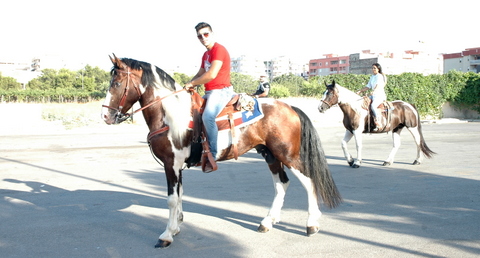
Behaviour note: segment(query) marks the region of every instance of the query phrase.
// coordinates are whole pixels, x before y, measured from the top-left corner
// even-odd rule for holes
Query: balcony
[[[476,59],[478,60],[470,60],[470,65],[480,65],[480,59]]]

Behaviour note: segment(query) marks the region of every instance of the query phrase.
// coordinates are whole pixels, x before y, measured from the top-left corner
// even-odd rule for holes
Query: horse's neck
[[[342,96],[344,96],[344,98],[339,103],[340,108],[345,112],[345,111],[352,110],[358,113],[362,110],[362,108],[363,98],[355,93],[350,91],[345,88],[343,88]]]
[[[191,113],[191,108],[192,104],[191,95],[185,91],[181,91],[173,95],[162,100],[162,104],[164,112],[165,112],[163,122],[170,127],[171,136],[176,139],[181,140],[185,137],[188,129],[189,124],[192,118]]]

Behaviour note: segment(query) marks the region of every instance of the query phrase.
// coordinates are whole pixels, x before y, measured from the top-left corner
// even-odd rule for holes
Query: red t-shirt
[[[222,89],[226,87],[231,86],[230,77],[230,57],[228,52],[224,46],[219,44],[220,43],[215,43],[212,49],[206,51],[202,58],[202,62],[201,67],[205,69],[205,72],[209,70],[213,61],[216,60],[222,61],[223,63],[216,77],[216,78],[205,84],[205,90],[207,91],[217,89]]]

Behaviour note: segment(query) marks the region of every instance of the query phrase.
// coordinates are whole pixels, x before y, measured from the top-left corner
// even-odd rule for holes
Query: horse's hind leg
[[[275,162],[269,165],[269,167],[272,172],[273,184],[274,182],[275,196],[272,205],[267,216],[262,220],[260,225],[257,230],[263,233],[267,232],[272,229],[273,225],[279,222],[281,218],[281,210],[283,206],[284,200],[285,195],[290,182],[283,168],[283,164],[277,160]]]
[[[398,130],[392,133],[393,145],[393,147],[387,159],[384,161],[383,166],[389,166],[394,163],[394,159],[397,152],[401,145],[401,141],[400,134],[402,130],[403,129],[398,129]]]
[[[314,185],[311,179],[305,175],[295,168],[289,169],[292,171],[302,184],[306,190],[307,194],[308,205],[308,209],[307,232],[307,237],[315,234],[319,231],[320,227],[318,220],[322,214],[319,208],[317,196],[315,192]]]
[[[409,127],[408,129],[409,131],[412,135],[416,144],[417,148],[417,156],[412,165],[417,165],[421,164],[423,160],[423,156],[421,153],[421,136],[419,131],[419,127],[418,126],[416,127]]]

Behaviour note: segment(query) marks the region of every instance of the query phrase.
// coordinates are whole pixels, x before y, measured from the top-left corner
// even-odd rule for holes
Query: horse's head
[[[113,59],[111,56],[110,58],[114,66],[111,72],[112,77],[110,84],[102,110],[102,119],[108,124],[117,124],[123,122],[132,115],[127,113],[127,112],[133,105],[136,102],[140,99],[144,90],[142,83],[142,77],[143,71],[140,66],[134,68],[130,66],[122,60],[113,55]]]
[[[338,89],[336,87],[335,81],[333,81],[331,85],[327,85],[325,81],[326,90],[323,95],[320,103],[318,107],[319,112],[323,113],[327,110],[332,106],[338,103],[339,99],[338,93]]]

